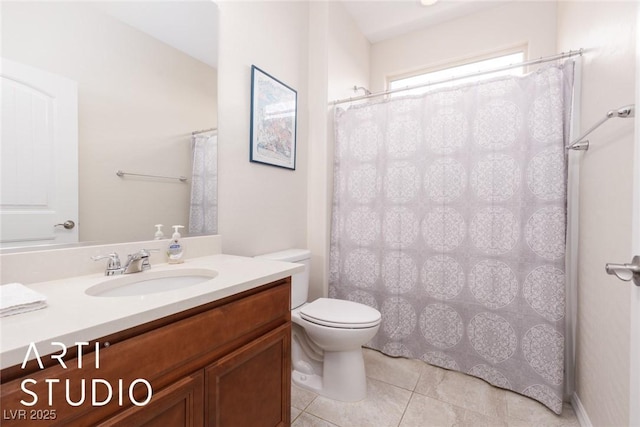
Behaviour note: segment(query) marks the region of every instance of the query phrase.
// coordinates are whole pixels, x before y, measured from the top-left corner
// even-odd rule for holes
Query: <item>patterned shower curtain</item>
[[[189,221],[189,235],[206,234],[216,234],[217,232],[217,151],[217,134],[207,133],[197,135],[193,136],[192,144],[193,152],[193,164]]]
[[[329,296],[368,304],[383,313],[380,331],[368,345],[392,356],[416,358],[438,366],[471,374],[497,386],[535,398],[557,413],[562,411],[565,295],[566,151],[573,80],[573,61],[560,65],[547,66],[525,76],[499,78],[430,92],[423,95],[368,103],[336,110],[335,126],[336,138],[330,263]]]

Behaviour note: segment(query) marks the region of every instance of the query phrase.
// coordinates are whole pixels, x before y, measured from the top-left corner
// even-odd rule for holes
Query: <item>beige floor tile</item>
[[[506,392],[507,413],[510,426],[527,426],[564,427],[579,427],[579,423],[572,407],[566,403],[563,407],[563,411],[561,415],[557,415],[539,402],[524,396],[511,392]]]
[[[564,427],[564,426],[571,427],[581,427],[574,409],[571,404],[567,403],[563,403],[563,411],[560,417],[561,421],[560,425]]]
[[[322,419],[305,412],[304,412],[293,422],[291,427],[339,427],[334,424]]]
[[[505,419],[491,417],[469,410],[465,410],[464,418],[462,422],[456,424],[456,427],[508,427],[508,423]]]
[[[302,410],[299,409],[294,407],[295,406],[291,406],[291,422],[293,423],[298,416],[302,413]]]
[[[308,407],[306,412],[342,427],[397,427],[411,396],[411,392],[407,390],[373,379],[367,379],[367,397],[359,402],[342,402],[329,399],[319,395]]]
[[[463,422],[465,409],[419,394],[414,393],[400,423],[400,427],[447,427],[457,425]]]
[[[297,386],[292,383],[291,392],[291,405],[296,408],[302,411],[306,409],[309,405],[317,396],[317,394]]]
[[[387,356],[377,351],[369,349],[363,349],[363,353],[367,377],[376,379],[409,390],[413,391],[420,376],[421,369],[424,362],[417,360],[402,358],[396,358]]]
[[[451,371],[445,371],[442,380],[433,386],[426,389],[426,395],[451,404],[495,418],[501,418],[506,419],[506,410],[505,391],[494,387],[479,379],[459,372]],[[415,392],[422,393],[421,380],[419,382]],[[426,375],[424,371],[421,378]]]
[[[497,418],[491,417],[422,395],[414,393],[402,419],[401,423],[399,427],[437,427],[441,426],[470,427],[508,427],[507,421]]]
[[[420,376],[415,388],[414,391],[426,396],[431,395],[430,393],[434,391],[443,380],[447,370],[424,363],[423,362],[420,371]]]
[[[374,350],[364,350],[364,354],[368,378],[368,397],[360,402],[348,403],[331,400],[296,386],[292,384],[292,399],[291,418],[293,427],[413,427],[450,426],[463,427],[580,427],[573,409],[569,404],[565,404],[561,415],[557,416],[543,405],[522,395],[493,387],[481,380],[455,371],[450,371],[429,365],[420,361],[388,357]]]
[[[581,427],[577,419],[565,419],[559,416],[557,420],[549,422],[533,421],[524,421],[522,420],[509,418],[507,421],[509,427]]]

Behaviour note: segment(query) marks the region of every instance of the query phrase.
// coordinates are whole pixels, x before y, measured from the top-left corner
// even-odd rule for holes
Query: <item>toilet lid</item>
[[[366,305],[350,301],[325,298],[319,298],[311,303],[304,305],[300,310],[300,316],[305,320],[322,325],[331,327],[348,329],[373,327],[379,324],[381,319],[381,315],[379,311]]]

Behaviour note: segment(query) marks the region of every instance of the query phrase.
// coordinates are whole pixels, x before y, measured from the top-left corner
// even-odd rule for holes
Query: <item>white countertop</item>
[[[304,265],[268,260],[220,254],[191,259],[177,265],[161,264],[153,265],[151,272],[182,269],[203,268],[217,271],[218,275],[211,280],[180,289],[141,296],[113,297],[98,297],[86,295],[85,291],[93,285],[121,276],[106,277],[102,273],[26,285],[30,288],[46,296],[48,306],[41,310],[0,318],[0,369],[23,363],[31,342],[35,344],[40,355],[60,352],[60,345],[52,346],[50,342],[60,342],[72,348],[76,342],[86,342],[229,296],[290,276],[304,270]],[[146,272],[132,274],[142,278]],[[30,359],[34,359],[36,355],[30,354]]]

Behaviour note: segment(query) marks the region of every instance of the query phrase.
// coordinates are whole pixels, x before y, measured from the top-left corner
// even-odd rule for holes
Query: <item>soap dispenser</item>
[[[159,240],[164,239],[164,234],[162,231],[163,224],[156,224],[155,226],[157,229],[154,236],[154,240]]]
[[[185,227],[181,225],[173,225],[174,231],[172,236],[171,241],[167,249],[168,263],[173,264],[183,263],[183,249],[182,245],[180,241],[181,236],[178,230]]]

